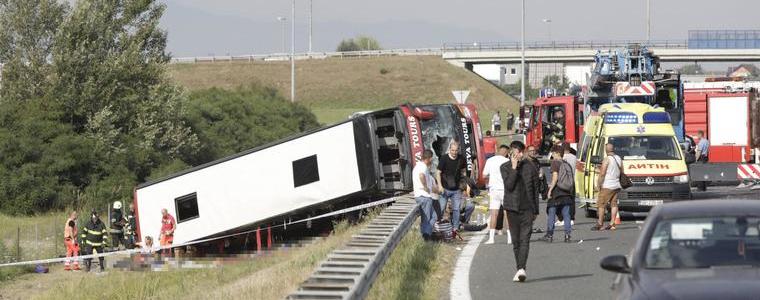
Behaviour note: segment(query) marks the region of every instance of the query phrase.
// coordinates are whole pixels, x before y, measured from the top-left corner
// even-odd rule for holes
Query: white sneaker
[[[558,220],[555,222],[555,226],[561,226],[565,223],[562,221]]]
[[[523,282],[527,279],[527,275],[524,269],[519,269],[516,273],[513,279],[514,282]]]
[[[494,244],[494,240],[493,239],[489,239],[483,244],[487,244],[491,245],[489,244]]]
[[[571,220],[571,226],[574,226],[574,220]]]
[[[504,234],[502,230],[498,230],[497,233],[497,235],[503,235]]]

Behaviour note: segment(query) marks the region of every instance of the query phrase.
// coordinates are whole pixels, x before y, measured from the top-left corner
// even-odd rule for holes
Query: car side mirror
[[[600,156],[593,156],[590,158],[590,162],[595,165],[602,164],[603,160],[604,159]]]
[[[613,256],[608,256],[601,260],[600,265],[602,269],[613,272],[618,273],[623,273],[627,274],[631,273],[631,269],[629,265],[625,256],[621,255],[611,255]]]

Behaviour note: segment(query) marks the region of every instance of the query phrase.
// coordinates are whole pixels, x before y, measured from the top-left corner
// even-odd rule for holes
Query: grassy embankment
[[[282,299],[310,274],[316,266],[329,252],[343,244],[365,224],[350,226],[342,221],[332,235],[316,243],[291,250],[274,252],[265,256],[212,269],[176,270],[165,272],[132,272],[120,270],[110,270],[103,274],[76,272],[64,272],[60,264],[51,265],[51,274],[14,274],[0,285],[0,299],[43,299],[78,298],[83,296],[87,299],[170,299],[174,298],[205,299],[217,298],[234,299]],[[425,243],[418,234],[419,229],[416,223],[393,253],[370,292],[370,299],[406,298],[437,299],[446,292],[451,271],[456,255],[455,244]],[[0,222],[7,225],[9,221],[19,220],[13,224],[33,225],[38,218],[56,223],[61,216],[50,216],[29,218],[0,217]],[[22,239],[22,244],[29,242]]]
[[[328,124],[346,119],[353,112],[391,107],[404,103],[450,103],[454,101],[451,90],[471,90],[468,102],[478,106],[484,127],[490,127],[490,117],[495,110],[517,112],[518,102],[490,83],[472,72],[453,66],[436,56],[416,56],[412,57],[385,57],[296,61],[296,99],[314,112],[321,123]],[[254,83],[275,87],[283,96],[290,97],[290,66],[288,62],[218,62],[220,63],[176,64],[170,66],[170,74],[178,82],[189,90],[217,87],[222,88],[233,88]]]

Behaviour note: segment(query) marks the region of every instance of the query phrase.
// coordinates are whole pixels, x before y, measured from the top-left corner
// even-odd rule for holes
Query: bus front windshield
[[[614,145],[615,153],[627,160],[680,160],[681,158],[679,147],[675,140],[672,136],[615,136],[609,137],[608,142]]]

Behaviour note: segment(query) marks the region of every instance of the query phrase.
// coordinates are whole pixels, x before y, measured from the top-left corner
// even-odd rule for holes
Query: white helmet
[[[115,201],[113,205],[113,209],[121,209],[122,207],[122,203],[119,201]]]

